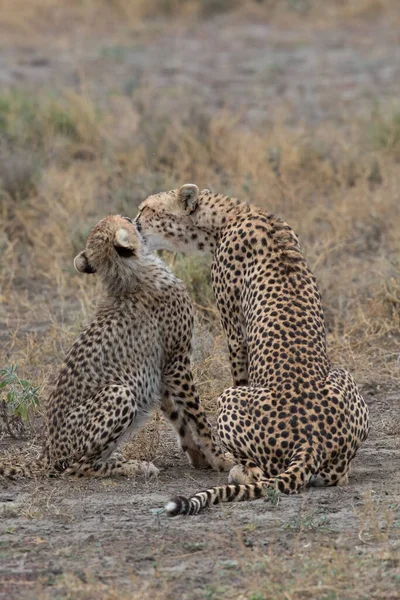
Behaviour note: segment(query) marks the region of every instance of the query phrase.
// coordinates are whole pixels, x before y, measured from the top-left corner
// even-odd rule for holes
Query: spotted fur
[[[130,438],[158,405],[177,432],[181,446],[194,466],[226,469],[233,465],[224,456],[216,443],[193,382],[190,357],[193,327],[193,314],[191,302],[182,282],[175,277],[161,260],[149,253],[135,227],[129,219],[119,216],[108,216],[97,224],[90,233],[85,248],[75,259],[75,266],[79,272],[98,274],[104,284],[106,296],[89,326],[84,330],[68,352],[47,405],[47,433],[42,460],[36,465],[6,469],[0,466],[0,473],[9,477],[32,474],[40,465],[52,471],[78,476],[132,475],[138,472],[153,475],[158,471],[152,464],[126,460],[117,451],[118,447]]]
[[[176,190],[151,196],[141,204],[136,221],[150,247],[187,252],[195,250],[213,252],[212,284],[223,327],[227,337],[234,386],[226,390],[218,399],[218,428],[222,441],[238,463],[230,472],[231,484],[200,492],[188,499],[177,497],[166,506],[168,514],[195,514],[204,507],[220,502],[250,500],[268,494],[271,488],[287,494],[298,493],[306,484],[343,485],[347,482],[351,462],[368,433],[368,409],[350,374],[342,369],[332,368],[326,352],[326,336],[320,295],[315,278],[302,254],[296,233],[280,219],[256,207],[208,190],[199,191],[196,185],[188,184]]]

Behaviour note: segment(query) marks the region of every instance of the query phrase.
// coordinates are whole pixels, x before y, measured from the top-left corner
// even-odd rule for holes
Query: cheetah
[[[89,234],[85,248],[73,261],[78,272],[90,274],[97,273],[107,293],[93,320],[77,339],[67,355],[47,404],[47,432],[41,462],[50,471],[78,477],[89,476],[101,477],[117,475],[129,476],[139,473],[152,476],[158,471],[153,464],[124,459],[117,448],[132,436],[158,406],[176,430],[181,446],[193,466],[228,470],[233,464],[224,455],[216,442],[194,386],[191,368],[191,349],[193,325],[193,310],[189,296],[182,282],[176,278],[161,260],[148,252],[133,222],[127,217],[111,215],[99,221]],[[1,468],[0,473],[10,477],[29,474],[27,469],[21,467]]]
[[[351,375],[343,369],[332,367],[327,356],[325,327],[320,295],[315,278],[302,254],[297,236],[289,226],[279,218],[254,206],[209,190],[200,191],[196,185],[186,184],[179,189],[150,196],[141,204],[135,221],[149,248],[176,251],[210,251],[212,255],[212,286],[228,344],[233,383],[218,399],[218,431],[223,444],[237,462],[229,474],[229,484],[200,492],[189,498],[177,497],[166,505],[168,515],[196,514],[205,507],[221,502],[251,500],[277,492],[294,495],[311,482],[317,485],[343,485],[347,483],[351,461],[368,434],[369,426],[368,409]]]

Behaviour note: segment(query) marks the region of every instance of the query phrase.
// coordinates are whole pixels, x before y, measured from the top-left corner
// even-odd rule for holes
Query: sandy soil
[[[75,481],[41,480],[8,483],[0,492],[0,598],[35,598],[48,592],[51,597],[62,597],[68,587],[64,576],[75,576],[82,585],[94,580],[117,593],[138,591],[138,597],[154,598],[158,588],[168,585],[168,598],[205,599],[207,590],[232,585],[231,563],[235,567],[273,546],[276,553],[290,554],[298,544],[305,547],[327,543],[359,553],[374,553],[378,547],[369,539],[371,524],[365,514],[366,499],[371,495],[397,512],[400,504],[400,442],[398,433],[392,436],[389,425],[400,399],[394,395],[381,400],[371,397],[367,398],[373,417],[373,426],[369,439],[356,458],[350,484],[345,488],[310,489],[296,497],[283,497],[276,508],[263,501],[215,507],[195,517],[169,519],[163,515],[157,516],[152,511],[163,506],[166,500],[177,493],[187,494],[224,481],[225,475],[191,469],[185,463],[185,459],[176,451],[173,436],[167,429],[163,456],[154,462],[162,469],[159,478],[149,483],[132,480]],[[399,539],[397,534],[389,544],[395,546]],[[152,587],[146,590],[147,579]]]

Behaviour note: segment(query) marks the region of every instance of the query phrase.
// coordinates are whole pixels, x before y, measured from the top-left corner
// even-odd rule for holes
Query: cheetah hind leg
[[[74,463],[65,471],[65,475],[74,478],[93,477],[132,476],[143,475],[147,480],[157,476],[159,472],[153,463],[141,461],[124,459],[122,455],[119,453],[105,460],[100,457],[85,457]]]
[[[194,439],[189,425],[187,416],[185,414],[183,407],[175,403],[168,390],[164,390],[164,394],[160,408],[164,416],[178,433],[179,444],[183,452],[187,454],[190,463],[194,468],[201,469],[211,468],[211,466],[209,462],[202,452],[200,448],[196,443]]]
[[[79,416],[86,418],[85,429],[78,430],[75,442],[72,448],[73,456],[70,464],[64,473],[73,477],[90,477],[131,476],[138,474],[142,474],[148,477],[155,476],[159,472],[153,464],[136,461],[127,461],[119,451],[119,446],[129,440],[135,431],[139,429],[148,415],[147,413],[138,413],[135,397],[130,389],[125,386],[107,385],[85,404]]]
[[[168,419],[177,432],[181,448],[187,455],[191,464],[196,468],[212,468],[218,471],[229,471],[234,464],[233,456],[228,453],[224,453],[220,447],[220,442],[213,431],[202,406],[194,384],[192,372],[185,361],[180,360],[174,362],[164,374],[164,389],[161,407],[163,413]]]
[[[319,487],[338,486],[342,487],[348,485],[349,481],[349,475],[351,471],[351,463],[344,463],[337,466],[329,466],[319,472],[311,479],[310,484],[315,487]]]

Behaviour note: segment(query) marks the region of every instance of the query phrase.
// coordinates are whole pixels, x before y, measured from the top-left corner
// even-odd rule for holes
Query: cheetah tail
[[[205,508],[223,502],[238,502],[258,499],[262,497],[270,497],[272,502],[276,491],[286,494],[296,494],[308,483],[313,474],[317,472],[321,460],[317,446],[311,445],[299,448],[298,452],[293,456],[286,470],[278,476],[247,484],[228,484],[223,486],[211,488],[197,493],[189,498],[179,496],[173,499],[166,505],[165,510],[169,516],[186,515],[195,515]]]
[[[201,491],[188,498],[182,496],[178,496],[169,501],[165,508],[168,516],[189,515],[195,515],[205,508],[223,502],[235,502],[258,499],[268,494],[267,493],[272,486],[268,479],[268,481],[249,484],[229,484]]]

